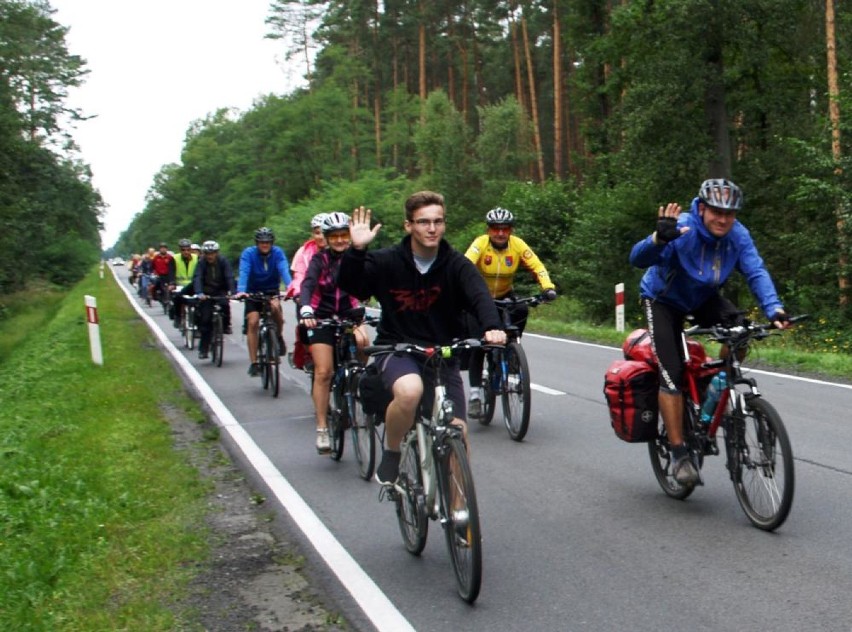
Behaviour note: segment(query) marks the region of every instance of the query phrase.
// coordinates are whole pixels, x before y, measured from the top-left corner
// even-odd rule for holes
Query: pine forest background
[[[829,350],[852,350],[849,301],[850,125],[852,7],[836,0],[359,0],[318,2],[273,0],[266,28],[291,60],[303,66],[307,86],[290,94],[268,94],[246,111],[218,110],[188,128],[180,164],[163,165],[135,219],[108,252],[126,256],[162,241],[217,239],[226,255],[235,259],[260,224],[272,226],[288,256],[307,238],[312,214],[367,205],[384,225],[381,242],[389,245],[402,235],[402,201],[413,191],[429,188],[442,192],[448,201],[448,240],[462,250],[482,231],[485,211],[497,205],[511,209],[518,219],[516,233],[530,243],[548,267],[573,317],[596,322],[612,320],[614,283],[624,281],[628,289],[628,320],[637,321],[636,288],[641,274],[626,261],[632,243],[653,231],[657,206],[672,200],[688,206],[703,178],[729,176],[745,190],[745,209],[738,215],[751,232],[790,312],[817,314],[816,341]],[[0,0],[0,214],[10,229],[0,234],[4,251],[23,258],[50,256],[33,248],[73,252],[86,262],[96,241],[102,202],[90,185],[86,166],[74,159],[73,142],[55,125],[60,112],[72,122],[83,115],[62,110],[63,90],[83,79],[86,63],[65,51],[47,1]],[[744,282],[733,278],[725,292],[745,309],[754,306]],[[16,264],[0,264],[0,290],[18,282]],[[10,13],[31,21],[6,21]]]

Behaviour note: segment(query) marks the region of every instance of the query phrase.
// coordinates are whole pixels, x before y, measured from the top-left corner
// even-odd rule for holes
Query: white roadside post
[[[618,283],[615,287],[615,308],[616,330],[618,332],[624,332],[625,328],[624,294],[624,283]]]
[[[99,329],[99,324],[97,312],[96,297],[85,295],[85,302],[91,351],[92,359],[95,364],[103,366],[103,357]]]
[[[104,263],[103,258],[100,263],[99,270],[99,276],[102,280],[104,277]]]

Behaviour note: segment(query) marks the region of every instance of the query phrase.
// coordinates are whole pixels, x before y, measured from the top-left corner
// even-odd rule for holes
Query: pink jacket
[[[292,282],[288,289],[288,296],[293,297],[299,297],[301,285],[310,262],[314,255],[319,251],[319,247],[314,239],[308,239],[296,252],[291,266],[292,276]]]

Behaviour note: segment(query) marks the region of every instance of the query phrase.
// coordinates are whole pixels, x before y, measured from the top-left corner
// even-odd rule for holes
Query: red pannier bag
[[[618,437],[626,442],[635,443],[653,441],[657,436],[659,379],[656,368],[649,365],[646,361],[632,360],[614,360],[605,373],[604,393],[609,409],[612,427]]]
[[[643,361],[656,369],[657,367],[657,361],[652,348],[650,335],[647,329],[636,329],[627,336],[622,346],[624,357],[627,360]]]

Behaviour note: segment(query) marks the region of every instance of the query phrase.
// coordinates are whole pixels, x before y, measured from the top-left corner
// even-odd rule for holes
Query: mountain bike
[[[181,333],[184,339],[184,344],[186,348],[190,350],[194,349],[196,339],[200,338],[200,335],[196,321],[197,299],[195,296],[184,296],[182,301],[184,304],[182,308],[181,323]]]
[[[330,387],[330,400],[327,419],[332,459],[339,461],[343,456],[346,430],[351,429],[354,453],[360,476],[366,480],[371,479],[375,463],[375,435],[371,426],[366,425],[366,417],[361,412],[357,402],[357,391],[358,377],[364,369],[363,363],[358,359],[355,329],[362,323],[374,324],[378,320],[367,315],[364,319],[343,319],[337,318],[317,320],[317,326],[333,328],[335,335],[333,354],[334,367],[332,381]],[[314,375],[311,371],[312,387]]]
[[[257,361],[260,368],[261,383],[264,390],[269,390],[274,398],[279,396],[280,378],[279,370],[281,351],[278,342],[278,328],[272,313],[271,302],[281,296],[276,292],[271,294],[259,293],[250,293],[244,299],[257,301],[262,305],[259,314]]]
[[[428,379],[435,385],[430,409],[428,399],[424,395],[414,427],[406,434],[401,444],[399,476],[395,485],[383,487],[383,495],[395,503],[400,530],[406,548],[412,555],[420,555],[425,547],[428,530],[427,518],[439,521],[444,530],[460,597],[469,603],[475,601],[480,591],[482,575],[482,543],[477,500],[462,428],[451,424],[454,417],[453,402],[447,398],[446,388],[441,377],[441,370],[452,357],[463,350],[485,346],[479,340],[462,340],[447,346],[425,347],[405,343],[367,347],[364,351],[369,354],[408,353],[424,358]]]
[[[208,297],[208,300],[213,300],[211,327],[210,357],[213,364],[218,367],[222,366],[224,346],[224,309],[221,301],[227,301],[229,297]]]
[[[508,339],[505,347],[493,347],[486,354],[482,370],[482,384],[483,390],[482,413],[477,419],[481,425],[490,425],[494,414],[497,395],[501,397],[504,422],[511,439],[519,442],[523,440],[529,428],[531,401],[530,372],[528,362],[523,348],[520,342],[521,335],[517,326],[511,323],[511,306],[525,304],[534,307],[546,301],[542,295],[524,298],[507,298],[494,300],[499,312]]]
[[[699,476],[698,485],[704,485],[700,474],[705,456],[720,454],[716,436],[719,428],[723,429],[727,468],[739,503],[750,522],[758,528],[769,531],[776,529],[786,520],[792,505],[795,482],[793,454],[789,436],[777,411],[760,393],[754,378],[744,376],[741,362],[752,342],[762,340],[772,335],[773,324],[747,323],[731,327],[719,325],[707,328],[692,327],[684,331],[684,343],[691,355],[686,364],[684,393],[684,440]],[[677,499],[685,499],[695,490],[695,485],[681,485],[672,476],[672,456],[664,425],[660,417],[657,439],[648,443],[651,462],[656,479],[666,494]],[[700,422],[701,389],[712,375],[724,370],[725,374],[722,391],[709,424]],[[700,344],[686,337],[693,335],[705,335],[722,345],[724,358],[709,360]],[[791,323],[804,320],[808,315],[790,318]]]

